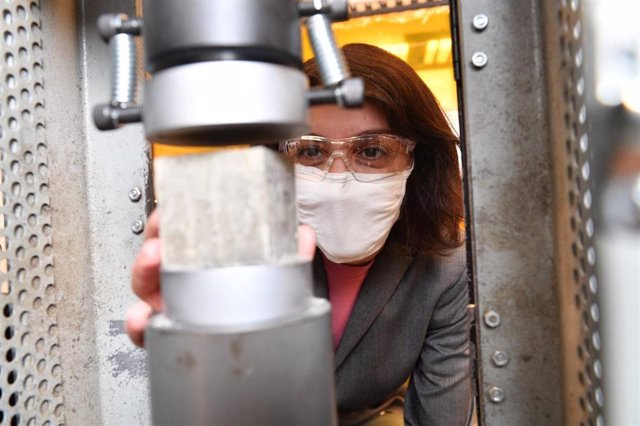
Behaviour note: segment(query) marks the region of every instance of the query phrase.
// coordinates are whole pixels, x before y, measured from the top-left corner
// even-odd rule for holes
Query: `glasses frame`
[[[290,146],[303,140],[320,142],[325,143],[330,143],[332,148],[329,157],[322,168],[316,168],[322,171],[321,181],[326,177],[336,157],[341,158],[347,170],[357,181],[368,182],[378,181],[398,174],[413,168],[413,155],[409,165],[405,169],[387,173],[373,174],[358,172],[354,171],[347,156],[337,153],[341,150],[334,150],[335,145],[343,145],[366,139],[373,139],[382,137],[392,139],[404,145],[406,154],[412,154],[416,144],[413,140],[398,135],[383,133],[372,133],[336,139],[315,135],[305,135],[300,137],[288,139],[280,142],[279,147],[280,152],[288,156]],[[377,176],[382,174],[385,176]],[[367,175],[371,176],[368,179]]]

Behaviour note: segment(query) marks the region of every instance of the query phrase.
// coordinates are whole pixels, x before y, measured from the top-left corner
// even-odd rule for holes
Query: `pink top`
[[[345,330],[349,318],[352,312],[359,292],[366,276],[373,262],[360,266],[352,266],[334,263],[322,256],[327,278],[329,299],[332,305],[331,317],[333,345],[336,349]]]

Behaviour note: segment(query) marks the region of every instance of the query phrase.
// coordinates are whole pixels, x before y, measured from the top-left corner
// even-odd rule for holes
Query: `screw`
[[[486,14],[478,14],[473,17],[473,19],[472,24],[474,29],[478,31],[483,31],[488,26],[489,20]]]
[[[142,195],[142,192],[139,187],[133,187],[129,192],[129,197],[132,202],[136,202],[140,200]]]
[[[142,233],[144,229],[144,222],[141,220],[139,219],[132,222],[131,227],[132,232],[137,235],[138,234]]]
[[[493,363],[496,367],[502,367],[506,366],[509,362],[509,358],[506,352],[498,350],[499,351],[495,351],[492,355],[492,359]]]
[[[479,69],[484,67],[487,63],[488,61],[488,56],[483,52],[475,52],[472,56],[471,62],[474,67]]]
[[[493,310],[488,310],[484,315],[484,321],[486,325],[490,328],[495,328],[499,326],[501,322],[500,316],[497,312]]]
[[[504,400],[505,396],[504,390],[501,388],[497,386],[492,386],[488,391],[490,401],[494,403],[500,403]]]
[[[134,105],[133,106],[115,107],[110,104],[99,104],[94,107],[93,114],[94,123],[99,130],[112,130],[117,128],[122,124],[138,122],[142,121],[142,110],[140,106]]]

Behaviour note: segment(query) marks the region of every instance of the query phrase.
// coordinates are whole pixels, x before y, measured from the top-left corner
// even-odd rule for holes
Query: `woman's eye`
[[[368,147],[370,148],[365,148],[361,153],[362,156],[367,159],[376,159],[380,157],[383,153],[378,148],[374,148]]]
[[[306,148],[299,151],[299,155],[305,157],[312,158],[317,157],[321,155],[321,151],[317,148]]]

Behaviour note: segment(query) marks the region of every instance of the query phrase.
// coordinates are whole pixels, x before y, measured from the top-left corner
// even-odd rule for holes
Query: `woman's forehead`
[[[366,103],[363,107],[347,109],[334,105],[323,105],[310,108],[310,113],[311,133],[318,135],[333,138],[343,138],[378,130],[388,130],[389,126],[387,119],[381,109],[371,103]]]

